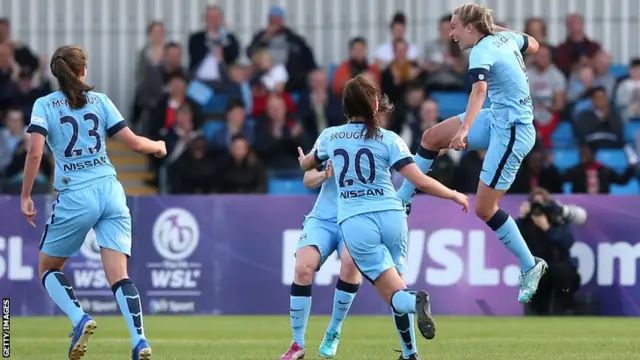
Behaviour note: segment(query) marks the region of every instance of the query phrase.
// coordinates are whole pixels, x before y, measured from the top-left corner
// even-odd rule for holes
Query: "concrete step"
[[[130,155],[126,156],[110,156],[109,158],[112,164],[118,169],[122,166],[138,166],[145,169],[147,168],[148,159],[144,156],[137,154],[133,156]]]
[[[126,194],[129,195],[136,196],[140,196],[157,195],[158,193],[158,189],[153,187],[145,186],[124,186]]]
[[[152,172],[144,170],[145,171],[122,171],[118,172],[117,177],[119,181],[138,181],[143,182],[146,180],[152,180],[156,175]]]

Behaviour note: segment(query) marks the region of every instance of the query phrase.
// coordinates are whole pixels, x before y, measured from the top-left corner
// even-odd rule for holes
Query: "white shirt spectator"
[[[289,79],[287,70],[283,64],[279,64],[272,67],[266,74],[262,76],[261,80],[262,84],[266,87],[267,90],[272,91],[276,88],[279,84],[282,85],[286,84]]]
[[[567,86],[565,77],[554,64],[541,71],[535,67],[528,68],[528,73],[531,96],[534,104],[539,106],[534,107],[534,117],[536,121],[542,124],[548,123],[551,119],[552,115],[548,109],[553,106],[554,97],[557,92],[564,92]]]

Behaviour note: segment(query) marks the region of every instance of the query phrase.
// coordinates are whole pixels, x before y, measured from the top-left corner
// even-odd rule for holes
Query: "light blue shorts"
[[[346,219],[340,225],[346,246],[357,268],[370,282],[374,282],[382,273],[391,268],[395,267],[400,275],[404,273],[408,234],[407,218],[404,211],[391,210],[356,215]]]
[[[320,263],[317,270],[321,267],[328,258],[334,251],[338,251],[338,255],[342,257],[343,241],[338,224],[334,221],[323,220],[312,217],[307,217],[303,225],[303,232],[300,240],[298,243],[296,251],[307,246],[313,246],[317,248],[321,257]]]
[[[512,184],[523,160],[536,143],[536,131],[533,124],[516,124],[505,127],[497,122],[489,109],[482,109],[469,131],[467,141],[469,150],[487,150],[483,164],[480,180],[486,185],[497,190],[508,190]],[[457,116],[464,122],[466,112]]]
[[[122,185],[114,178],[110,178],[81,189],[64,191],[59,193],[53,205],[52,213],[45,226],[40,245],[40,250],[45,254],[55,257],[71,257],[78,253],[90,229],[93,228],[96,234],[97,245],[102,248],[112,249],[130,256],[131,248],[131,217],[126,201],[126,196]]]

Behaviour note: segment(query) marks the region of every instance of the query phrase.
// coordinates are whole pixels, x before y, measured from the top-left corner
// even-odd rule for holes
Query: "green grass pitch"
[[[438,317],[437,322],[437,335],[433,342],[418,338],[419,351],[422,359],[465,359],[517,360],[521,359],[586,360],[591,359],[616,360],[640,358],[640,321],[632,318],[544,318]],[[147,335],[152,347],[154,360],[174,359],[178,360],[215,359],[277,360],[290,343],[289,317],[285,316],[175,316],[171,317],[147,316],[144,321]],[[11,358],[22,360],[65,359],[69,342],[70,322],[64,317],[13,317],[11,324]],[[386,317],[348,316],[342,331],[341,342],[336,359],[395,360],[400,355],[392,350],[399,348],[399,341],[394,329],[391,315]],[[99,327],[90,341],[85,360],[120,360],[130,358],[130,343],[123,319],[119,317],[95,317]],[[328,316],[312,316],[307,333],[307,359],[319,359],[316,352],[328,321]]]

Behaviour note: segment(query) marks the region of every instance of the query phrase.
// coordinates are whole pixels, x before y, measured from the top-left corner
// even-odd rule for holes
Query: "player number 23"
[[[359,181],[365,184],[374,182],[376,174],[375,167],[375,159],[371,150],[367,148],[360,148],[357,152],[354,159],[354,164],[356,175]],[[353,185],[354,179],[345,179],[347,173],[350,167],[350,157],[348,152],[344,149],[337,149],[333,152],[335,157],[341,156],[344,161],[344,165],[339,175],[339,187],[344,187]],[[369,163],[369,170],[368,178],[364,176],[361,165],[364,157],[366,157]]]
[[[69,124],[72,128],[72,135],[65,149],[64,154],[65,158],[78,157],[83,155],[83,149],[75,149],[75,147],[79,137],[79,123],[73,116],[64,116],[60,118],[60,122],[62,125]],[[94,147],[87,148],[87,151],[91,154],[97,154],[101,149],[102,142],[99,132],[98,134],[99,123],[99,119],[97,115],[93,113],[88,113],[82,116],[85,122],[89,121],[93,122],[92,128],[88,130],[88,135],[94,138],[96,143]]]

